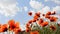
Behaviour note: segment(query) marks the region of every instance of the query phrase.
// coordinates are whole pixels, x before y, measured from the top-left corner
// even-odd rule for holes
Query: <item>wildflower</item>
[[[9,26],[11,26],[15,24],[15,21],[13,20],[9,20],[8,22]]]
[[[16,28],[14,32],[16,33],[14,34],[20,34],[21,30],[22,29]]]
[[[36,23],[40,24],[43,23],[43,19],[41,19]]]
[[[42,14],[42,16],[45,16],[45,14]]]
[[[56,29],[56,27],[51,25],[50,28],[51,30],[55,31]]]
[[[37,31],[31,31],[30,34],[39,34],[39,32]]]
[[[1,23],[0,26],[0,34],[2,32],[1,27]]]
[[[2,32],[4,32],[8,30],[8,25],[6,24],[2,25],[1,28]]]
[[[29,20],[28,22],[30,25],[33,21],[34,20]]]
[[[32,22],[36,22],[37,19],[33,19]]]
[[[39,18],[36,14],[34,17],[35,21],[36,20]]]
[[[29,27],[31,25],[28,23],[27,22],[26,27]]]
[[[32,12],[29,12],[28,15],[32,16]]]
[[[44,27],[48,25],[48,22],[46,21],[40,24],[43,28]]]
[[[14,23],[16,22],[13,20],[11,20],[7,23],[9,23],[9,30],[14,30],[15,28],[19,28],[19,22]]]
[[[46,18],[50,19],[50,15],[45,15],[45,19]]]
[[[34,14],[37,16],[40,17],[40,12],[38,12]]]
[[[19,22],[16,22],[15,24],[15,28],[19,28]]]
[[[31,28],[30,27],[26,27],[26,32],[32,31],[31,30]]]
[[[51,12],[47,12],[49,13],[46,13],[46,15],[51,15]]]
[[[57,21],[57,17],[52,16],[51,18],[50,16],[50,21],[52,22],[56,22]]]

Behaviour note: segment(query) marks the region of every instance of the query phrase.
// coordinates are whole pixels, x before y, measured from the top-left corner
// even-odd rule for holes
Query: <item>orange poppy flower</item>
[[[16,33],[14,34],[20,34],[21,30],[22,29],[16,28],[14,32]]]
[[[19,22],[16,22],[15,24],[15,28],[19,28]]]
[[[13,20],[11,20],[8,22],[9,26],[9,30],[14,30],[14,28],[19,28],[19,22],[14,23],[16,22]]]
[[[52,16],[51,18],[50,16],[50,21],[52,22],[56,22],[57,21],[57,17]]]
[[[26,25],[26,30],[24,31],[28,32],[32,29],[29,27],[30,25],[28,22]]]
[[[28,22],[30,25],[33,21],[34,20],[29,20]]]
[[[31,25],[28,23],[27,22],[26,27],[29,27]]]
[[[13,20],[9,20],[8,22],[9,26],[11,26],[15,24],[15,21]]]
[[[32,31],[31,30],[31,28],[30,27],[26,27],[26,32]]]
[[[30,34],[39,34],[39,32],[37,31],[31,31]]]
[[[28,15],[32,16],[32,12],[29,12]]]
[[[51,15],[51,12],[47,12],[46,15]]]
[[[46,18],[50,19],[50,15],[45,15],[45,19]]]
[[[6,24],[2,25],[1,28],[2,32],[4,32],[8,30],[8,25]]]
[[[42,16],[45,16],[45,14],[42,14]]]
[[[1,29],[1,25],[0,23],[0,27]]]
[[[36,14],[34,17],[35,21],[36,20],[39,18]]]
[[[54,26],[50,26],[50,29],[54,31],[56,30],[56,27]]]
[[[48,25],[48,22],[46,21],[40,24],[43,28],[44,27]]]
[[[36,23],[40,24],[43,23],[43,19],[41,19]]]
[[[40,12],[38,12],[34,14],[37,16],[40,17]]]
[[[2,32],[1,27],[1,23],[0,26],[0,34]]]
[[[36,22],[37,20],[38,19],[33,19],[32,22]]]

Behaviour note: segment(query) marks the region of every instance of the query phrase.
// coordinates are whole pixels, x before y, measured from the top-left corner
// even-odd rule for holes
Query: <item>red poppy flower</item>
[[[46,21],[40,24],[43,28],[44,27],[48,25],[48,22]]]
[[[42,14],[42,16],[45,16],[45,14]]]
[[[31,25],[28,23],[27,22],[26,27],[29,27]]]
[[[32,12],[29,12],[28,15],[32,16]]]
[[[39,17],[35,15],[34,18],[36,21]]]
[[[39,32],[37,31],[31,31],[30,34],[39,34]]]
[[[0,27],[1,29],[1,25],[0,23]]]
[[[30,25],[33,21],[34,20],[29,20],[28,22]]]
[[[51,12],[47,12],[49,13],[46,13],[46,15],[51,15]]]
[[[32,31],[31,30],[31,28],[30,27],[26,27],[26,32]]]
[[[8,30],[8,25],[6,24],[2,25],[1,28],[2,32],[4,32]]]
[[[45,19],[46,18],[50,19],[50,15],[45,15]]]
[[[34,19],[31,21],[36,22],[37,19]]]
[[[50,29],[54,31],[56,30],[56,27],[54,26],[50,26]]]
[[[40,24],[43,23],[43,19],[41,19],[36,23]]]
[[[15,24],[15,21],[13,20],[9,20],[8,22],[9,26],[11,26]]]
[[[52,22],[56,22],[57,21],[57,17],[52,16],[51,18],[50,16],[50,21]]]
[[[20,26],[19,27],[19,22],[16,22],[15,24],[15,28],[19,28]]]
[[[22,29],[17,28],[14,30],[15,34],[20,34],[21,30]]]
[[[37,16],[40,17],[40,12],[38,12],[34,14]]]
[[[1,27],[1,23],[0,26],[0,34],[2,32]]]
[[[9,30],[14,30],[15,28],[19,28],[19,22],[14,23],[16,22],[13,20],[11,20],[8,22],[9,26]]]

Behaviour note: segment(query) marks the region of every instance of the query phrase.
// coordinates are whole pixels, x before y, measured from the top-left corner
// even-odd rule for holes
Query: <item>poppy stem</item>
[[[13,30],[12,33],[13,34]]]
[[[4,32],[2,33],[4,34]]]

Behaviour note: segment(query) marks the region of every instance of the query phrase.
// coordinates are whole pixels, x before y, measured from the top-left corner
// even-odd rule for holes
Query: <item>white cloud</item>
[[[40,2],[34,0],[30,0],[30,3],[29,3],[31,7],[35,9],[39,9],[43,7],[44,5]]]
[[[60,14],[60,6],[57,6],[53,8],[53,11],[56,11],[57,14]]]
[[[44,7],[39,11],[44,14],[48,12],[49,10],[50,12],[50,7],[46,6]]]
[[[55,3],[60,5],[60,0],[45,0],[47,3],[47,1],[51,1],[55,2]]]
[[[28,11],[28,7],[24,6],[26,7],[23,7],[24,11]]]
[[[0,14],[2,14],[6,16],[15,16],[15,15],[19,10],[19,8],[17,6],[17,0],[0,0]]]
[[[20,26],[22,30],[22,31],[26,29],[25,26],[26,25],[20,25]]]
[[[60,0],[50,0],[58,4],[60,4]]]
[[[49,0],[45,0],[45,2],[47,1]]]

